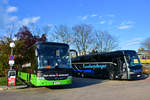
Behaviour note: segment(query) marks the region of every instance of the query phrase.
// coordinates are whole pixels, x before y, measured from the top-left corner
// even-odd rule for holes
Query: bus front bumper
[[[142,72],[137,73],[131,72],[129,72],[129,78],[127,79],[138,79],[142,77]]]
[[[63,80],[50,80],[52,81],[46,80],[37,80],[37,82],[36,86],[49,86],[62,85],[67,85],[72,84],[72,79],[67,79]]]

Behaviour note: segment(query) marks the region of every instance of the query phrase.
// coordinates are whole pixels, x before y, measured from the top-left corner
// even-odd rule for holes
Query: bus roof
[[[105,52],[97,53],[93,54],[89,54],[80,56],[78,56],[72,59],[72,61],[77,60],[79,58],[86,57],[90,57],[100,55],[106,55],[104,56],[109,55],[115,56],[113,55],[117,56],[115,55],[119,56],[123,56],[124,54],[124,52],[137,52],[133,50],[116,50],[118,51]]]
[[[130,52],[137,52],[133,50],[118,50],[116,51],[106,52],[102,52],[93,54],[81,55],[84,56],[95,55],[108,54],[117,53]]]
[[[52,42],[36,42],[35,45],[43,44],[56,45],[61,45],[70,46],[68,44],[64,43]]]

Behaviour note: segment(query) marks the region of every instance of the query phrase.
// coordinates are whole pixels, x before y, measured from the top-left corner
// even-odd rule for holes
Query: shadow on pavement
[[[76,88],[80,88],[92,85],[102,83],[108,81],[108,80],[97,79],[87,78],[81,78],[73,77],[73,80],[71,85],[55,86],[49,87],[46,88],[55,89],[69,89]]]
[[[148,78],[150,76],[147,74],[143,74],[141,78],[135,79],[133,80],[144,80]]]
[[[148,74],[143,74],[142,77],[133,79],[126,80],[124,79],[119,80],[121,81],[138,81],[147,79],[149,76]]]
[[[72,84],[70,85],[54,86],[49,86],[45,88],[52,89],[67,89],[80,88],[90,86],[97,84],[98,84],[110,81],[111,80],[104,78],[106,79],[96,78],[92,78],[94,77],[89,78],[91,77],[85,78],[73,77]],[[150,79],[148,77],[150,76],[146,74],[142,74],[144,75],[140,78],[129,80],[122,80],[124,79],[118,80],[112,80],[115,81],[137,81],[141,80]],[[38,88],[40,87],[36,87],[32,86],[31,87],[31,88]],[[30,88],[30,87],[29,85],[29,87],[26,87],[22,89],[29,88]]]

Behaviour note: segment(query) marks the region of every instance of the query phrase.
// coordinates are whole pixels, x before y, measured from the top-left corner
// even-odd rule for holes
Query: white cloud
[[[17,20],[19,18],[16,16],[11,16],[8,20],[9,22],[13,22]]]
[[[18,23],[22,25],[27,25],[31,23],[36,23],[40,18],[40,16],[36,16],[38,17],[26,18],[23,19],[23,20]]]
[[[98,15],[96,14],[92,14],[91,17],[96,17]]]
[[[99,16],[100,20],[102,17],[103,16]]]
[[[135,23],[132,21],[124,21],[119,25],[130,25]]]
[[[105,24],[107,22],[105,21],[101,21],[100,24]]]
[[[25,18],[19,23],[23,25],[28,25],[31,21],[31,19],[29,18]]]
[[[38,17],[32,17],[31,21],[32,23],[36,23],[40,18],[40,16],[36,16]]]
[[[18,23],[17,22],[18,17],[14,15],[13,16],[9,14],[11,13],[9,12],[16,12],[18,10],[17,7],[13,6],[9,6],[9,0],[0,0],[0,31],[3,32],[7,29],[9,25],[14,24]]]
[[[129,29],[133,27],[130,25],[121,25],[117,28],[121,30],[122,29]]]
[[[133,26],[134,22],[132,21],[123,21],[120,25],[119,27],[118,25],[118,29],[121,29],[119,30],[124,29],[131,29]]]
[[[139,45],[143,39],[144,38],[142,38],[136,37],[138,38],[134,38],[131,40],[124,42],[125,46],[128,46]]]
[[[81,18],[82,20],[86,20],[88,16],[82,16]]]
[[[17,12],[18,8],[14,6],[9,6],[6,11],[8,12],[6,13]]]

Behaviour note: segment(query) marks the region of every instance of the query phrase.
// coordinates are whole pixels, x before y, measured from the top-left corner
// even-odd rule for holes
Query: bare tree
[[[8,25],[6,29],[6,34],[5,34],[8,38],[13,39],[14,34],[17,32],[17,25],[13,23],[9,25]]]
[[[44,33],[44,35],[41,36],[44,37],[44,36],[47,37],[51,36],[52,32],[51,33],[51,29],[52,27],[48,25],[44,26],[41,30],[43,35]],[[52,37],[48,38],[46,38],[50,41],[54,40],[52,38]]]
[[[51,28],[51,26],[47,25],[42,28],[42,33],[48,35],[46,34],[50,34]]]
[[[44,26],[40,28],[39,26],[33,23],[32,22],[29,26],[30,31],[35,37],[40,38],[38,37],[42,36],[40,37],[45,36],[43,37],[47,36],[45,37],[49,36],[50,32],[51,34],[51,26],[47,25]],[[50,40],[51,42],[51,39]]]
[[[148,49],[150,50],[150,37],[148,38],[146,38],[141,44],[143,48]]]
[[[72,28],[73,30],[74,44],[78,51],[80,55],[83,54],[83,55],[86,54],[89,49],[89,48],[92,43],[92,36],[91,38],[93,28],[92,27],[91,25],[83,24],[79,25],[77,25]]]
[[[35,28],[38,28],[39,29],[37,25],[34,24],[36,23],[30,23],[28,26],[30,30],[31,33],[35,35],[39,35],[37,33],[37,29]]]
[[[97,31],[95,32],[96,34],[96,40],[95,38],[96,42],[96,47],[95,48],[100,52],[105,52],[112,51],[112,50],[117,48],[118,46],[118,42],[116,38],[107,32],[105,31]]]
[[[60,26],[55,26],[54,30],[54,34],[53,35],[56,41],[59,42],[70,44],[72,43],[72,36],[71,31],[67,26],[63,25],[58,25]]]

